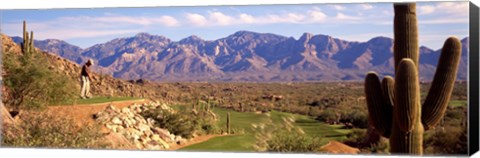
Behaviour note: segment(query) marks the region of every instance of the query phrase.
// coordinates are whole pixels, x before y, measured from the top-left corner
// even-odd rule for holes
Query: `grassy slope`
[[[262,114],[248,113],[242,113],[231,110],[219,108],[214,108],[214,111],[220,119],[218,122],[219,127],[225,127],[226,119],[225,119],[227,112],[230,112],[232,121],[231,125],[235,130],[244,129],[245,134],[217,137],[201,143],[193,145],[181,149],[179,150],[198,151],[254,151],[253,146],[255,140],[251,126],[252,123],[257,123],[268,116]],[[280,123],[283,116],[294,116],[296,119],[296,125],[300,126],[308,135],[319,137],[324,137],[328,139],[344,139],[346,134],[348,134],[350,130],[340,129],[342,126],[334,126],[325,124],[317,121],[307,116],[293,114],[275,111],[270,112],[272,121]]]

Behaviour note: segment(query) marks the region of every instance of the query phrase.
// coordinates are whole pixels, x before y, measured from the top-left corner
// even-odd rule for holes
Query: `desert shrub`
[[[425,137],[424,146],[426,154],[467,154],[468,148],[467,128],[461,128],[448,126],[444,130],[438,129],[426,132]]]
[[[365,129],[361,129],[355,128],[351,130],[353,131],[347,134],[347,139],[343,141],[345,142],[353,142],[358,143],[363,142],[367,133],[367,130]]]
[[[331,109],[327,109],[323,110],[317,118],[317,120],[329,123],[336,122],[337,118],[337,112],[335,110]]]
[[[66,101],[72,98],[76,90],[72,80],[63,75],[48,68],[52,66],[46,57],[39,53],[35,52],[28,52],[23,54],[17,55],[13,53],[5,53],[3,57],[3,66],[5,73],[3,77],[5,86],[8,94],[4,100],[5,104],[15,109],[20,109],[25,108],[25,109],[42,107],[42,106]]]
[[[276,152],[309,152],[318,151],[322,144],[322,138],[314,138],[305,134],[302,129],[293,125],[294,119],[290,117],[287,118],[283,118],[283,123],[277,124],[273,123],[271,119],[266,119],[263,123],[257,124],[253,124],[256,141],[254,147],[257,151]]]
[[[367,128],[368,126],[368,115],[366,111],[365,110],[361,111],[362,110],[357,110],[353,109],[355,110],[348,111],[348,113],[343,115],[340,121],[343,122],[348,122],[352,124],[354,126],[358,128]]]
[[[80,127],[71,119],[56,116],[52,114],[41,112],[29,112],[22,114],[21,119],[16,125],[7,124],[5,125],[2,132],[2,145],[14,147],[36,147],[59,148],[103,148],[100,139],[102,135],[99,131],[100,131],[98,126],[89,124]]]
[[[179,135],[185,138],[193,138],[196,134],[200,134],[204,133],[207,134],[211,134],[219,132],[219,130],[214,123],[212,119],[208,115],[205,111],[201,110],[195,113],[189,111],[185,108],[182,108],[177,111],[173,112],[159,108],[159,109],[148,110],[141,113],[142,116],[146,118],[151,118],[155,120],[155,126],[166,129],[176,135]]]
[[[368,153],[385,154],[389,153],[389,144],[388,139],[382,139],[384,138],[379,139],[379,141],[373,144],[367,144],[365,138],[367,135],[368,129],[363,129],[355,128],[347,135],[347,139],[343,141],[345,144],[359,148],[362,153]]]
[[[389,151],[390,146],[389,145],[389,141],[386,139],[380,139],[380,140],[377,144],[373,144],[373,145],[365,149],[362,150],[365,150],[371,153],[380,154],[387,154],[391,153]]]

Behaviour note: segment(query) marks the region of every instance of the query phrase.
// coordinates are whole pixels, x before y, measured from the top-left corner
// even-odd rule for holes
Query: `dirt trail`
[[[361,151],[359,149],[355,148],[349,146],[344,144],[337,141],[332,140],[328,142],[329,143],[325,145],[320,148],[321,151],[326,151],[327,153],[340,154],[357,154]]]
[[[101,103],[89,104],[71,105],[67,105],[49,106],[47,110],[49,110],[47,111],[56,114],[54,115],[59,115],[72,118],[78,125],[84,125],[84,123],[94,123],[95,121],[93,118],[93,114],[95,114],[106,109],[107,106],[112,105],[117,108],[121,108],[129,106],[135,103],[140,104],[148,102],[148,100],[144,99],[136,99],[138,100],[117,101]]]

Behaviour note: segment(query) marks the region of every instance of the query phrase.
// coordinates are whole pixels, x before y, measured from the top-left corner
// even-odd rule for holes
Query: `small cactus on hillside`
[[[416,12],[416,3],[396,3],[394,6],[395,17],[394,18],[394,49],[395,79],[387,75],[380,83],[378,75],[374,72],[370,72],[366,75],[365,84],[365,91],[369,115],[369,119],[379,133],[383,136],[389,138],[391,153],[410,154],[417,154],[421,155],[423,152],[423,132],[436,126],[444,115],[451,95],[456,77],[459,62],[461,54],[461,43],[456,37],[450,37],[445,41],[431,87],[424,103],[421,106],[420,95],[420,86],[418,76],[419,50],[418,43],[418,34]]]
[[[34,43],[34,39],[33,36],[34,34],[32,30],[30,33],[30,37],[26,27],[26,21],[23,21],[23,42],[21,43],[22,53],[27,55],[32,52],[35,51]]]

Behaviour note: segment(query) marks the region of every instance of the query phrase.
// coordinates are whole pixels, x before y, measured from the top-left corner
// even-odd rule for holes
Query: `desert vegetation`
[[[395,58],[397,73],[396,78],[369,73],[365,82],[357,81],[319,82],[157,82],[140,79],[125,81],[106,75],[96,75],[93,85],[98,96],[89,100],[78,100],[76,94],[79,90],[75,82],[78,65],[66,64],[61,70],[50,65],[51,60],[35,49],[32,33],[28,33],[24,23],[23,42],[18,52],[11,51],[5,52],[2,78],[5,86],[3,100],[10,113],[14,115],[16,122],[4,125],[2,129],[2,145],[24,147],[85,148],[116,148],[104,142],[105,133],[119,133],[138,145],[137,149],[167,149],[172,145],[182,145],[201,136],[212,136],[211,139],[188,146],[184,146],[179,150],[196,151],[320,152],[330,152],[322,148],[333,141],[346,144],[359,149],[359,153],[373,153],[382,154],[399,153],[432,154],[465,154],[467,147],[467,83],[463,81],[455,81],[456,70],[448,69],[459,62],[449,60],[458,58],[441,55],[437,73],[447,74],[436,76],[432,82],[423,82],[418,79],[416,45],[414,41],[416,36],[407,36],[396,41],[395,52],[406,52],[411,59],[404,59],[396,53]],[[55,105],[76,107],[83,104],[93,106],[97,104],[140,99],[151,101],[161,101],[148,108],[147,103],[115,109],[111,104],[106,109],[88,117],[89,122],[83,116],[80,122],[47,111]],[[403,32],[417,34],[415,29],[416,19],[410,15],[406,15],[408,27],[398,27],[395,33]],[[459,55],[458,40],[448,39],[443,49],[450,54]],[[397,5],[398,11],[411,13],[412,5]],[[411,138],[406,141],[399,139],[404,137]],[[427,104],[420,108],[419,102]],[[407,47],[411,42],[415,48]],[[384,77],[382,83],[378,77]]]
[[[72,81],[61,74],[52,70],[46,57],[35,49],[33,39],[33,32],[29,33],[26,30],[26,25],[24,21],[24,40],[21,46],[21,52],[6,52],[3,56],[3,85],[5,86],[3,90],[2,100],[10,111],[9,112],[18,118],[15,125],[3,123],[2,134],[2,145],[7,146],[30,147],[81,148],[90,148],[102,146],[96,141],[101,137],[97,126],[90,125],[81,127],[76,125],[73,121],[50,113],[46,113],[42,111],[46,106],[66,101],[73,98],[74,94],[77,90]]]
[[[54,103],[63,102],[73,97],[77,89],[74,85],[74,82],[60,73],[52,71],[48,59],[35,49],[33,39],[33,30],[29,35],[24,22],[24,40],[21,46],[21,54],[16,55],[17,52],[6,52],[3,56],[3,69],[5,74],[3,76],[3,84],[5,87],[6,95],[3,95],[3,100],[6,105],[14,109],[23,109],[40,108],[49,104]]]

